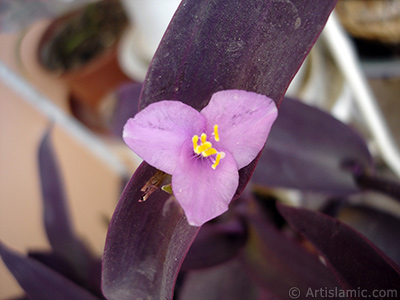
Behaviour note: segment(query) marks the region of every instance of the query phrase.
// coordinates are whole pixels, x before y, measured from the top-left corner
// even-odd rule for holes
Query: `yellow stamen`
[[[218,153],[216,157],[215,163],[212,165],[212,169],[213,167],[214,171],[219,164],[221,159],[222,154],[220,153]]]
[[[199,147],[198,144],[199,137],[196,135],[194,135],[192,139],[194,152],[198,154],[199,154],[201,153],[197,151],[198,147]]]
[[[209,157],[216,154],[215,159],[215,161],[213,157],[212,159],[213,162],[212,167],[215,170],[218,165],[219,165],[221,160],[225,157],[225,153],[223,152],[218,152],[213,146],[211,142],[207,141],[207,136],[204,132],[200,136],[200,138],[197,134],[192,137],[193,149],[196,154],[200,155],[200,154],[204,157]],[[218,131],[218,125],[214,125],[214,132],[211,134],[213,135],[216,142],[220,141],[220,139]],[[199,141],[200,139],[200,143],[199,145]]]
[[[208,149],[203,152],[202,153],[203,157],[207,157],[218,153],[216,149],[214,148],[210,148]]]
[[[218,125],[216,125],[218,124],[214,125],[214,135],[215,141],[218,141],[216,142],[220,141],[220,139],[218,131]]]
[[[201,153],[204,151],[205,151],[211,148],[212,146],[213,145],[209,142],[206,142],[197,147],[197,149],[196,153],[200,154]]]
[[[204,133],[202,133],[201,136],[201,141],[203,145],[206,141],[207,137],[208,136]]]

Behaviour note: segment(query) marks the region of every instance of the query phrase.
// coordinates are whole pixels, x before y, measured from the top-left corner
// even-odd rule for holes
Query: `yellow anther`
[[[216,149],[214,148],[210,148],[208,149],[203,152],[202,153],[203,157],[207,157],[218,153]]]
[[[225,153],[223,152],[219,152],[214,148],[212,147],[212,143],[208,141],[207,140],[207,135],[203,132],[200,137],[198,135],[194,135],[192,138],[193,148],[195,153],[199,155],[201,154],[204,157],[209,157],[216,154],[215,161],[212,157],[213,164],[212,165],[212,169],[213,167],[214,171],[219,164],[221,159],[225,158]],[[214,131],[212,135],[214,136],[215,141],[219,141],[220,139],[218,132],[218,125],[214,125]],[[199,145],[199,141],[200,139],[200,143]]]
[[[207,135],[204,133],[202,133],[201,136],[201,141],[203,145],[205,143],[207,139]]]
[[[201,153],[197,151],[198,147],[199,147],[198,144],[199,137],[196,135],[194,135],[192,139],[194,152],[198,154]]]
[[[212,144],[210,142],[206,142],[197,147],[196,152],[198,154],[202,153],[202,152],[207,150],[212,147]]]
[[[215,171],[216,168],[219,164],[222,157],[224,153],[222,152],[221,152],[217,154],[215,162],[212,166],[212,167]]]
[[[218,131],[218,125],[216,125],[218,124],[214,125],[214,136],[216,142],[217,140],[217,143],[220,139]]]

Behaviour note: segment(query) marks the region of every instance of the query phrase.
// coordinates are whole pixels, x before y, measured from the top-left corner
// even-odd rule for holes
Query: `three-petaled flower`
[[[225,90],[213,94],[208,105],[199,112],[193,108],[181,102],[165,100],[151,104],[127,122],[124,128],[123,137],[127,145],[144,160],[155,168],[172,175],[172,189],[175,197],[182,207],[189,223],[194,226],[200,226],[207,221],[225,212],[236,191],[239,181],[238,171],[252,162],[264,146],[271,127],[277,116],[277,110],[274,101],[267,97],[256,93],[238,90]]]

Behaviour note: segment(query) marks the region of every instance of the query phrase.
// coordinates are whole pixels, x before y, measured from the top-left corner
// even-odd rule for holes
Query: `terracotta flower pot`
[[[64,80],[69,87],[72,93],[76,99],[83,101],[89,106],[93,108],[97,108],[101,100],[109,93],[122,83],[130,80],[122,72],[119,67],[116,53],[117,53],[115,45],[114,47],[78,70],[64,73],[60,76],[60,79]]]
[[[68,68],[60,67],[59,65],[53,66],[46,59],[49,55],[53,55],[52,51],[57,50],[63,51],[65,47],[60,48],[53,45],[54,41],[59,35],[68,30],[76,30],[77,40],[81,39],[82,33],[80,29],[74,28],[75,24],[69,26],[73,28],[65,29],[67,25],[75,21],[77,17],[87,6],[79,10],[71,12],[52,21],[43,35],[39,43],[38,50],[38,55],[39,61],[43,67],[66,83],[74,100],[82,103],[82,105],[92,110],[96,110],[104,97],[122,83],[129,81],[129,79],[121,70],[118,63],[117,52],[118,41],[125,27],[121,25],[119,32],[114,35],[111,39],[110,45],[93,54],[93,57],[88,58],[87,61],[83,61]],[[108,4],[116,1],[100,1]],[[100,29],[98,34],[104,34]],[[89,36],[88,39],[93,39],[93,36]]]

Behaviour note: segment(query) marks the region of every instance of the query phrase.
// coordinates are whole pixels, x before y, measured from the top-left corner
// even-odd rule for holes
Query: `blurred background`
[[[121,127],[121,112],[117,109],[123,95],[137,95],[149,64],[165,29],[180,1],[176,0],[77,1],[71,0],[0,0],[0,241],[24,254],[31,249],[49,249],[42,223],[42,204],[38,169],[37,152],[41,138],[48,129],[52,128],[51,136],[62,173],[72,220],[76,230],[97,255],[101,256],[108,224],[126,179],[130,177],[141,161],[123,143],[119,134]],[[296,97],[309,104],[322,108],[358,130],[368,142],[377,163],[378,170],[390,178],[399,178],[400,164],[398,149],[400,145],[400,0],[341,0],[336,7],[334,19],[327,26],[288,90],[288,95]],[[20,287],[0,261],[0,299],[8,299],[21,293]],[[390,203],[383,199],[379,204],[391,210]],[[135,109],[124,111],[126,118],[133,116]]]

